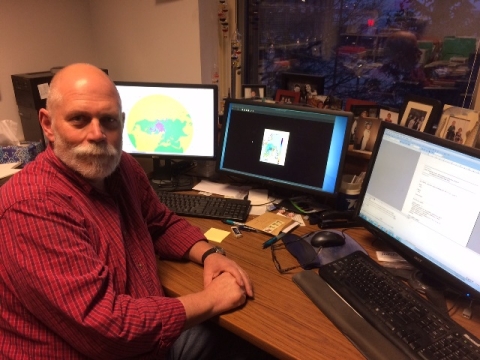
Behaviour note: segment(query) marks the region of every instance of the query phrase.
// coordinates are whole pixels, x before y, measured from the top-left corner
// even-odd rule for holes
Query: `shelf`
[[[358,158],[365,159],[369,160],[371,156],[371,152],[358,150],[348,149],[347,154],[347,156],[357,157]]]

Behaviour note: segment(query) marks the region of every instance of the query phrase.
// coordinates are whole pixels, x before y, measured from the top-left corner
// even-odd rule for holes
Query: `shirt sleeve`
[[[134,159],[132,159],[135,171],[133,172],[137,177],[135,183],[141,194],[142,202],[142,212],[152,237],[157,255],[162,259],[181,259],[194,244],[199,241],[206,241],[205,237],[199,228],[190,224],[187,220],[175,214],[166,207],[159,199],[152,187],[144,171]]]
[[[168,349],[180,334],[185,323],[185,310],[179,300],[160,296],[154,296],[137,298],[118,291],[114,272],[99,259],[95,246],[90,239],[91,235],[78,217],[53,198],[17,202],[0,216],[0,252],[2,256],[1,275],[6,287],[24,307],[21,316],[10,315],[17,321],[24,321],[24,327],[33,329],[31,336],[45,342],[51,333],[60,336],[75,349],[88,357],[99,358],[132,357],[147,353],[162,354]]]

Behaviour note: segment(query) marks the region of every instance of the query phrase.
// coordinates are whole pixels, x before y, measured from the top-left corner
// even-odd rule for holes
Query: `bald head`
[[[122,133],[124,118],[121,109],[121,101],[116,87],[109,77],[97,67],[87,64],[73,64],[62,69],[53,77],[47,102],[47,108],[39,110],[39,119],[45,135],[55,154],[63,163],[87,179],[95,186],[101,189],[103,185],[103,180],[114,171],[120,161],[122,144]]]
[[[105,72],[93,65],[84,63],[76,63],[62,68],[51,80],[49,94],[46,103],[46,108],[53,116],[56,108],[61,104],[65,96],[76,91],[88,91],[101,89],[107,96],[112,96],[117,99],[119,107],[121,108],[121,100],[115,85]]]

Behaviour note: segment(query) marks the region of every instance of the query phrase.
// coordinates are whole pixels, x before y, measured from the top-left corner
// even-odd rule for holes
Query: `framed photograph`
[[[314,96],[309,99],[307,99],[307,103],[306,105],[317,108],[324,109],[340,110],[344,109],[342,107],[343,103],[342,99],[333,96],[321,95],[316,95],[318,96]]]
[[[278,89],[276,93],[275,101],[279,103],[290,104],[297,104],[299,103],[300,93],[298,92],[288,90]]]
[[[242,84],[242,97],[246,99],[261,99],[265,98],[266,94],[266,85],[250,84]]]
[[[478,147],[479,144],[478,139],[480,123],[479,122],[479,112],[477,111],[449,105],[444,105],[444,109],[438,126],[435,135],[467,146]]]
[[[320,76],[303,74],[293,73],[281,73],[281,89],[293,91],[300,93],[299,103],[306,104],[312,99],[317,96],[323,94],[324,90],[324,77]]]
[[[307,99],[307,105],[311,107],[315,107],[320,109],[327,108],[328,106],[328,96],[326,95],[319,95],[315,96],[310,97],[312,98]]]
[[[326,108],[334,110],[343,110],[343,100],[340,98],[333,96],[328,96],[326,100],[325,99],[325,104],[324,108]]]
[[[399,116],[399,110],[394,108],[384,107],[381,106],[379,110],[379,116],[380,120],[393,123],[398,124]]]
[[[382,121],[378,118],[367,117],[357,116],[354,120],[351,131],[351,136],[352,150],[356,151],[365,152],[372,152],[378,133]]]
[[[439,121],[442,111],[442,106],[441,102],[435,99],[422,97],[414,95],[411,95],[406,97],[400,113],[400,125],[424,132],[432,132],[433,126]]]

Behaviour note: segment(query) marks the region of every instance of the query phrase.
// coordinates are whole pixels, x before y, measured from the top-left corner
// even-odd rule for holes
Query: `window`
[[[480,0],[449,1],[445,0],[362,0],[239,0],[239,14],[244,13],[244,60],[242,78],[243,83],[267,85],[267,97],[274,98],[277,90],[286,86],[282,81],[282,73],[310,74],[324,77],[324,95],[341,99],[344,103],[347,98],[362,99],[397,108],[401,107],[405,94],[414,94],[435,98],[447,104],[470,108],[478,70],[477,47],[480,26]]]

